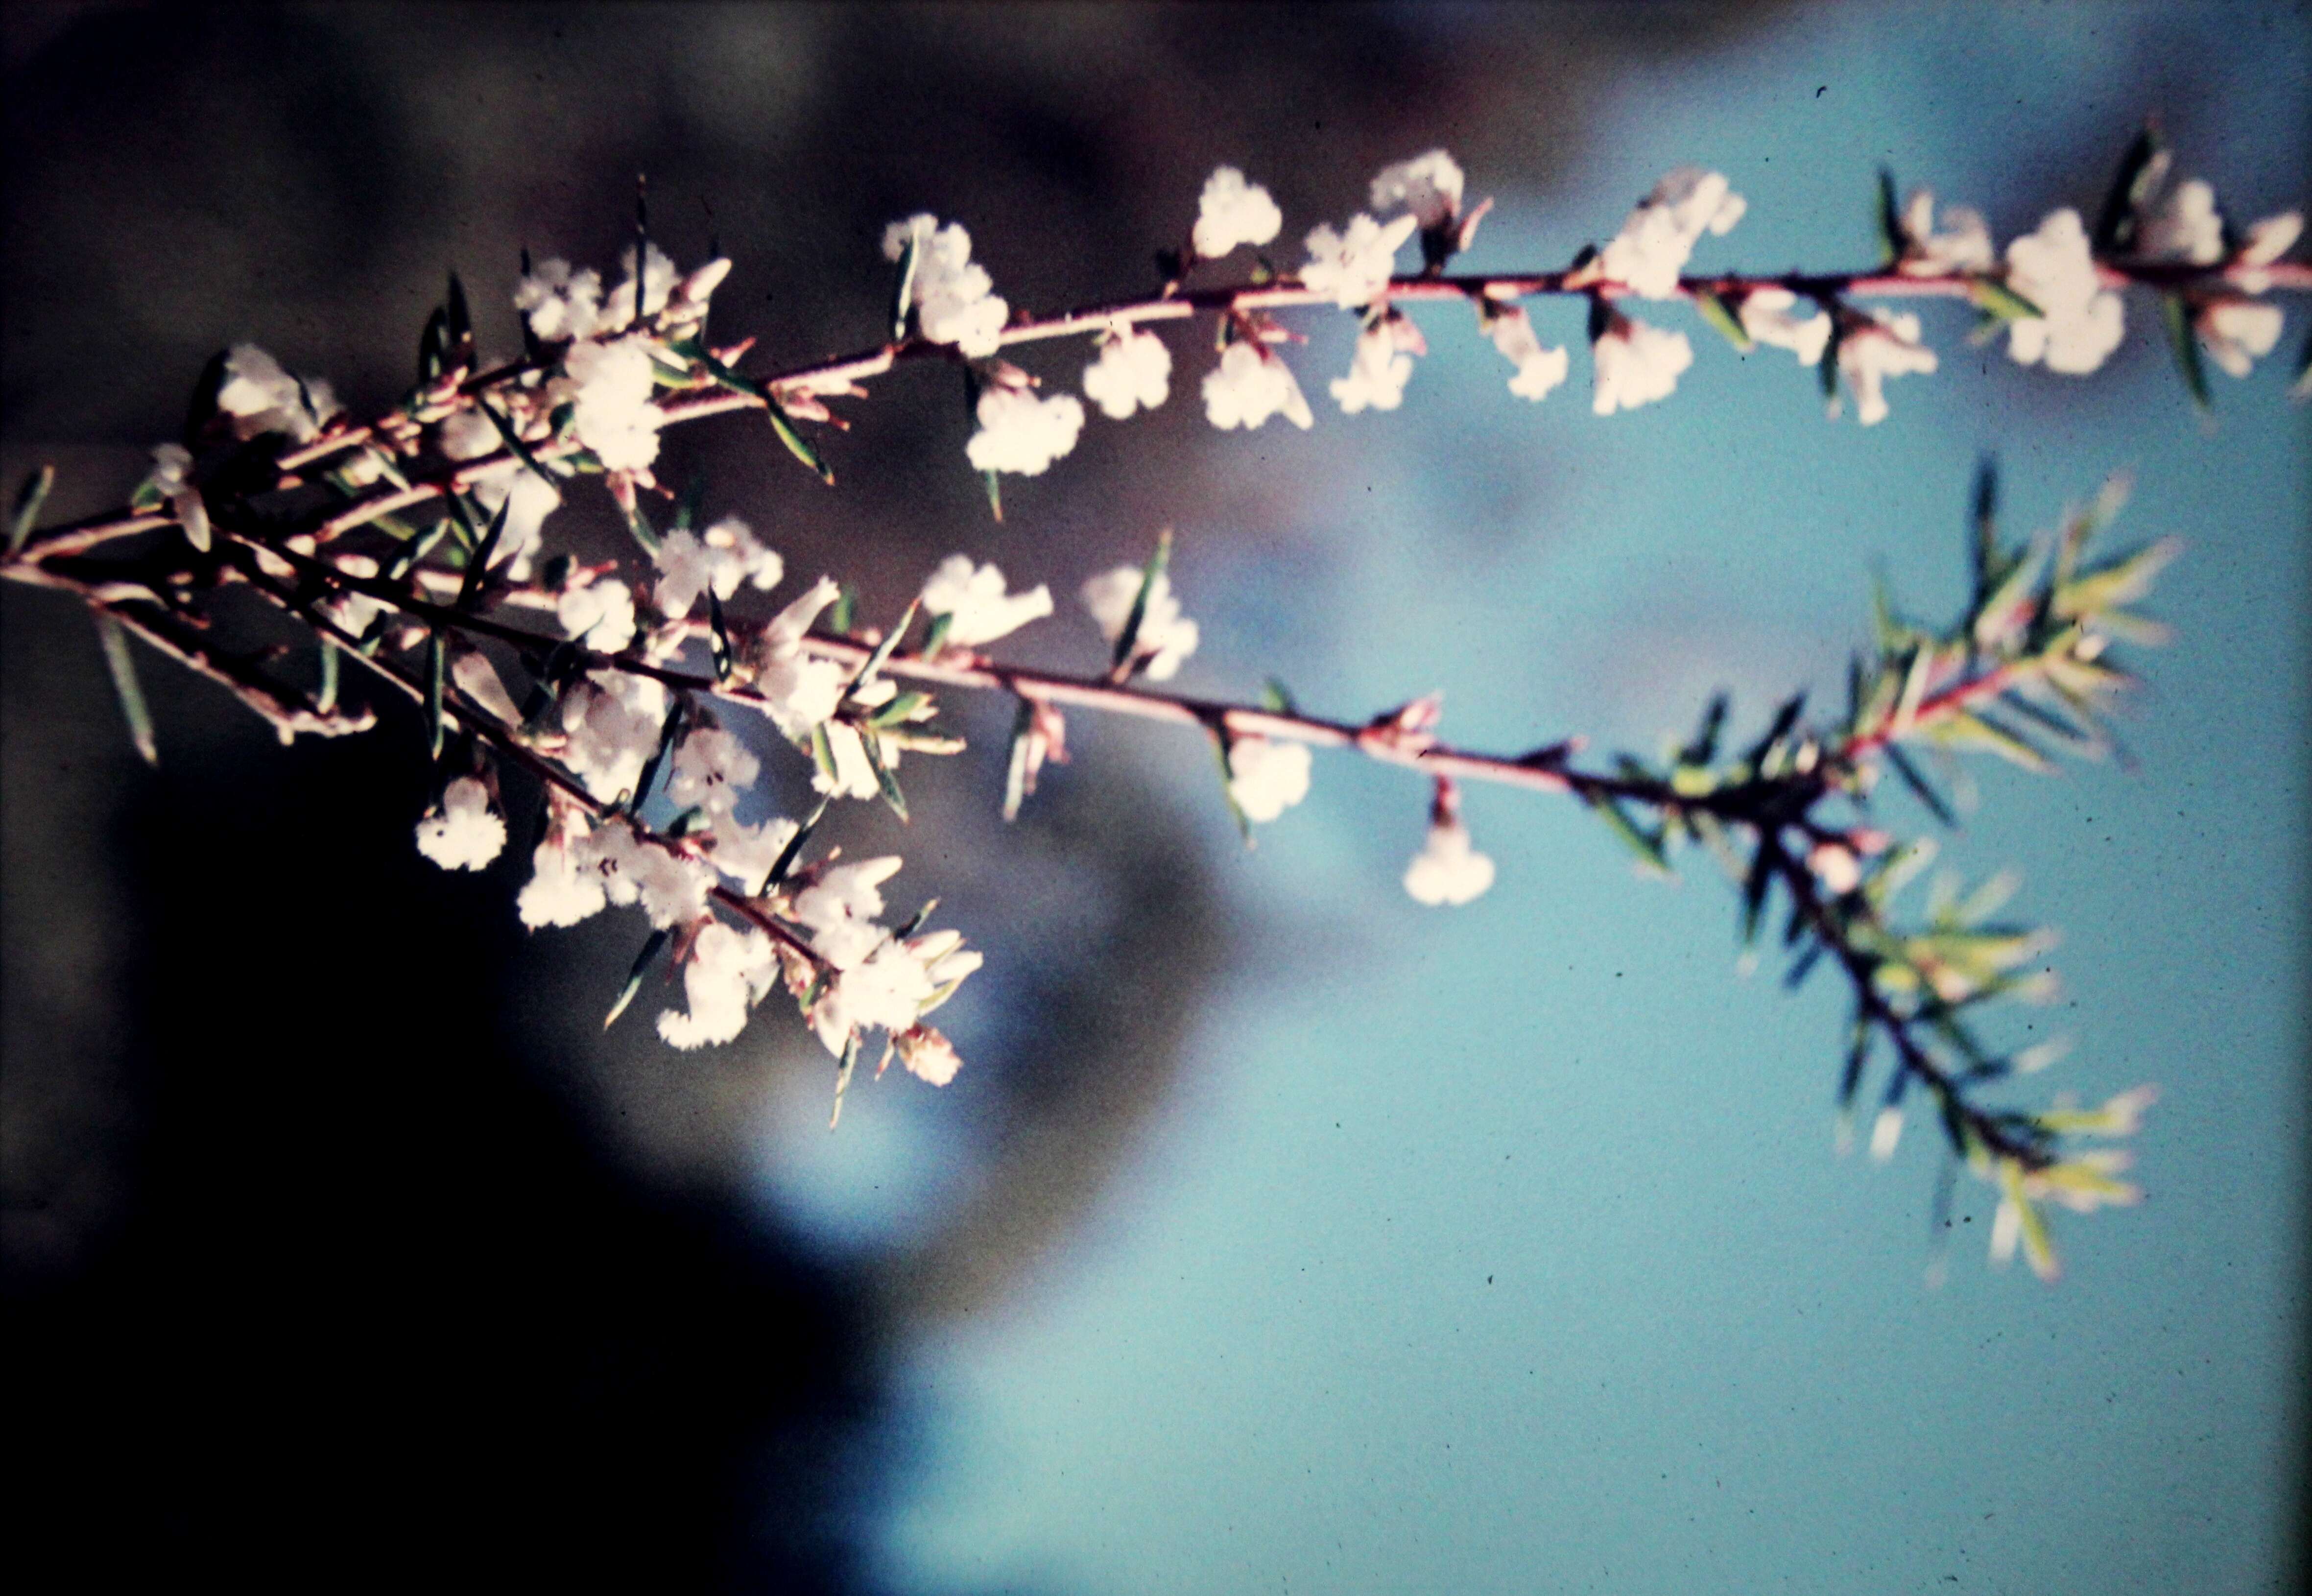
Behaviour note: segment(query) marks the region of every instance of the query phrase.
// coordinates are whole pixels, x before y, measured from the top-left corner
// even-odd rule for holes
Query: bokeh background
[[[1433,348],[1399,413],[1342,417],[1322,400],[1352,330],[1323,316],[1296,358],[1320,422],[1219,435],[1203,423],[1197,336],[1177,331],[1175,399],[1008,482],[992,525],[951,376],[912,369],[877,384],[824,491],[736,419],[670,434],[669,454],[787,555],[895,609],[941,554],[1056,592],[1178,530],[1175,578],[1205,638],[1183,687],[1248,696],[1271,671],[1344,717],[1441,687],[1452,736],[1514,750],[1581,731],[1610,748],[1682,731],[1713,687],[1752,724],[1781,693],[1837,680],[1874,571],[1926,614],[1957,601],[1975,461],[2001,460],[2013,526],[2044,525],[2115,469],[2137,485],[2122,532],[2191,547],[2159,603],[2178,645],[2127,728],[2140,762],[2037,780],[1985,770],[1948,859],[1974,878],[2010,862],[2027,873],[2019,910],[2062,927],[2065,998],[2017,1034],[2079,1043],[2042,1079],[2093,1099],[2147,1078],[2167,1093],[2141,1138],[2146,1206],[2062,1225],[2059,1286],[1981,1264],[1979,1202],[1964,1209],[1949,1285],[1922,1280],[1935,1156],[1915,1136],[1890,1168],[1833,1157],[1837,997],[1737,972],[1730,903],[1706,865],[1674,889],[1632,881],[1625,855],[1583,816],[1517,794],[1468,802],[1496,890],[1467,910],[1421,909],[1397,885],[1426,797],[1399,772],[1320,759],[1314,793],[1252,851],[1239,846],[1193,738],[1076,718],[1075,759],[1016,829],[992,819],[1005,715],[959,706],[976,750],[915,776],[914,828],[861,812],[844,840],[909,855],[908,879],[989,949],[952,1013],[968,1067],[936,1094],[904,1078],[854,1092],[838,1135],[825,1127],[830,1070],[767,1010],[739,1045],[679,1057],[598,1017],[640,934],[630,920],[526,936],[514,860],[453,881],[415,859],[407,829],[425,797],[416,721],[390,708],[381,735],[343,747],[281,748],[205,685],[149,661],[163,762],[133,759],[83,616],[53,594],[4,592],[6,1557],[74,1582],[227,1572],[245,1584],[460,1574],[659,1589],[1118,1592],[2291,1589],[2303,1565],[2308,418],[2278,369],[2220,379],[2204,428],[2171,374],[2148,305],[2089,381],[2019,369],[1929,310],[1934,376],[1892,388],[1895,417],[1872,431],[1825,424],[1811,378],[1782,355],[1738,356],[1674,308],[1697,351],[1673,400],[1595,419],[1578,382],[1536,408],[1461,313],[1418,311]],[[357,409],[391,400],[448,267],[510,348],[521,246],[608,263],[646,172],[655,232],[694,259],[712,237],[738,262],[715,310],[775,364],[872,341],[887,295],[883,224],[918,207],[965,220],[1002,293],[1040,310],[1144,290],[1205,173],[1231,162],[1273,189],[1288,238],[1361,205],[1380,165],[1442,144],[1498,204],[1472,265],[1557,263],[1603,235],[1663,170],[1696,161],[1727,171],[1752,202],[1704,261],[1774,268],[1861,263],[1876,167],[1976,205],[2004,240],[2062,203],[2091,208],[2127,136],[2156,113],[2242,220],[2311,200],[2312,24],[2300,6],[331,7],[15,5],[6,20],[0,465],[59,464],[58,514],[116,503],[215,348],[252,338]],[[1090,627],[1064,616],[1022,636],[1020,657],[1082,667]],[[581,547],[617,547],[599,513],[554,524]],[[1579,337],[1578,307],[1537,311],[1545,339]]]

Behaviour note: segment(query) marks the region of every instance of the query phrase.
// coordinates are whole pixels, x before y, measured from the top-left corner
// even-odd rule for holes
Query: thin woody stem
[[[999,344],[1005,348],[1099,331],[1104,327],[1330,304],[1330,297],[1288,279],[1271,284],[1222,285],[1084,307],[1048,318],[1022,320],[1003,330]],[[1724,297],[1776,286],[1805,297],[1967,298],[1984,276],[1972,274],[1912,275],[1881,268],[1840,272],[1691,276],[1681,278],[1677,297],[1691,300],[1704,293]],[[1572,295],[1621,299],[1633,292],[1582,268],[1533,273],[1410,275],[1391,279],[1387,297],[1404,302],[1510,302],[1527,297]],[[2312,292],[2312,264],[2285,261],[2256,266],[2110,260],[2097,263],[2106,286],[2141,285],[2169,292],[2258,282],[2270,291]],[[805,390],[866,381],[911,359],[962,359],[953,346],[911,337],[754,379],[775,390]],[[419,481],[359,503],[325,523],[318,534],[323,541],[378,517],[444,496],[504,468],[513,457],[509,450],[462,463],[444,479]],[[170,518],[123,509],[109,511],[39,533],[9,565],[80,553],[109,540],[172,523]],[[297,485],[302,468],[378,441],[390,430],[415,430],[407,410],[397,409],[381,422],[339,429],[279,458],[276,487]],[[662,405],[664,425],[765,406],[750,394],[722,390]],[[437,387],[442,414],[535,368],[519,361]],[[576,444],[534,446],[539,459],[563,457]]]

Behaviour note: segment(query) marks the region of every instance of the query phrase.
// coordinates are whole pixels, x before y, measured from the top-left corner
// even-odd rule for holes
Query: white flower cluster
[[[1421,851],[1411,861],[1402,879],[1406,891],[1418,902],[1431,907],[1464,906],[1488,890],[1495,879],[1495,865],[1490,857],[1475,850],[1467,828],[1457,818],[1432,821]]]
[[[716,258],[680,278],[674,262],[653,242],[646,248],[641,283],[636,282],[636,249],[631,244],[621,253],[622,282],[604,299],[600,276],[591,268],[575,268],[559,257],[540,261],[521,279],[512,303],[527,320],[532,336],[542,343],[578,342],[621,333],[634,326],[638,291],[644,320],[659,319],[670,324],[692,322],[703,316],[709,298],[731,267],[728,259]]]
[[[2019,318],[2009,323],[2010,354],[2025,365],[2043,364],[2052,372],[2079,375],[2097,370],[2124,337],[2124,312],[2120,294],[2105,287],[2078,212],[2067,207],[2050,213],[2033,233],[2014,239],[2007,247],[2008,285],[2038,309],[2040,315]]]
[[[780,555],[761,544],[745,521],[726,516],[696,534],[683,527],[666,532],[652,559],[661,574],[652,599],[658,610],[670,620],[687,617],[703,593],[711,591],[716,600],[729,601],[743,583],[766,592],[780,584],[785,570]]]
[[[1305,241],[1309,259],[1300,271],[1301,285],[1346,309],[1365,309],[1384,296],[1394,275],[1394,255],[1419,226],[1417,216],[1408,214],[1384,224],[1360,212],[1342,232],[1327,224],[1311,230]]]
[[[1570,365],[1568,352],[1563,346],[1545,349],[1539,342],[1525,309],[1513,305],[1492,309],[1487,332],[1497,351],[1514,364],[1517,373],[1507,383],[1512,395],[1537,402],[1566,381]]]
[[[469,776],[451,780],[445,788],[440,804],[418,822],[415,837],[419,852],[442,869],[478,871],[494,860],[503,849],[507,837],[504,820],[493,810],[489,790],[482,781]]]
[[[1287,809],[1298,803],[1309,794],[1312,757],[1309,749],[1302,743],[1275,741],[1256,736],[1237,737],[1227,748],[1228,792],[1236,807],[1248,821],[1264,823],[1274,821]]]
[[[1240,245],[1260,246],[1273,241],[1282,226],[1282,214],[1265,187],[1248,183],[1240,170],[1222,165],[1207,180],[1200,197],[1197,218],[1192,231],[1192,247],[1198,259],[1219,259]]]
[[[1368,202],[1377,214],[1402,208],[1410,213],[1420,228],[1427,231],[1446,225],[1458,218],[1465,189],[1465,173],[1448,151],[1438,149],[1382,169],[1371,182]]]
[[[1593,413],[1603,417],[1667,398],[1674,391],[1678,376],[1693,363],[1692,348],[1685,333],[1667,331],[1643,321],[1613,313],[1605,330],[1593,341]]]
[[[1128,323],[1117,321],[1100,335],[1099,358],[1084,372],[1083,390],[1111,420],[1128,419],[1137,408],[1156,409],[1167,400],[1172,357],[1162,341],[1152,334],[1136,330]]]
[[[1875,425],[1889,414],[1882,386],[1887,376],[1932,373],[1938,367],[1938,356],[1921,343],[1921,324],[1917,315],[1872,311],[1867,318],[1857,316],[1840,339],[1837,353],[1838,373],[1853,387],[1857,397],[1857,421],[1863,425]],[[1837,400],[1831,401],[1831,414],[1837,414]]]
[[[1404,391],[1414,367],[1412,350],[1425,350],[1411,323],[1399,316],[1378,318],[1359,335],[1349,375],[1331,381],[1330,391],[1345,414],[1356,414],[1367,408],[1392,411],[1401,406]]]
[[[932,342],[952,344],[966,356],[983,357],[995,355],[1010,310],[1005,301],[993,293],[991,278],[984,267],[971,262],[971,236],[959,223],[941,226],[935,215],[923,212],[888,225],[881,246],[887,259],[903,263],[912,249],[915,261],[903,311],[912,311],[919,335]]]
[[[1239,339],[1222,351],[1218,365],[1203,379],[1202,392],[1208,421],[1223,431],[1241,426],[1250,429],[1261,426],[1273,416],[1281,415],[1304,431],[1313,426],[1314,417],[1290,367],[1265,346]]]

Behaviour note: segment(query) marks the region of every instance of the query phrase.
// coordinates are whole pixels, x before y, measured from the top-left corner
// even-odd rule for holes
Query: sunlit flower
[[[267,351],[252,344],[240,344],[229,350],[215,402],[219,412],[230,418],[234,437],[245,440],[268,433],[283,434],[299,444],[311,441],[338,408],[328,383],[318,381],[302,381],[287,373]]]
[[[1675,390],[1677,378],[1692,363],[1692,348],[1684,332],[1668,331],[1616,313],[1593,344],[1593,413],[1603,417],[1668,398]]]
[[[1281,414],[1304,431],[1313,425],[1313,416],[1288,364],[1256,343],[1239,340],[1222,350],[1218,365],[1203,379],[1202,393],[1210,423],[1223,429],[1260,427],[1273,415]]]
[[[1199,259],[1218,259],[1242,244],[1263,245],[1274,240],[1282,226],[1282,215],[1265,187],[1248,183],[1241,171],[1226,165],[1216,169],[1207,180],[1200,197],[1198,215],[1192,231],[1192,247]]]
[[[645,339],[633,336],[607,343],[582,342],[573,346],[564,362],[570,379],[577,385],[571,424],[579,442],[593,452],[609,471],[645,469],[657,457],[664,413],[650,402],[653,390],[653,364]]]
[[[917,256],[906,307],[915,311],[918,333],[930,342],[953,344],[966,356],[985,357],[995,354],[1010,311],[1006,302],[993,294],[991,278],[984,267],[971,262],[971,238],[960,223],[939,226],[936,217],[924,212],[888,226],[882,244],[886,258],[899,262],[913,244]]]
[[[1921,326],[1918,316],[1874,311],[1851,324],[1840,340],[1837,351],[1838,372],[1855,390],[1857,420],[1864,426],[1878,425],[1889,412],[1883,388],[1887,377],[1934,372],[1939,364],[1935,353],[1920,344]],[[1837,414],[1837,401],[1832,400],[1831,414]]]
[[[1308,234],[1305,242],[1309,259],[1300,273],[1302,285],[1346,309],[1362,309],[1385,294],[1394,273],[1394,254],[1418,227],[1417,217],[1408,214],[1384,224],[1362,212],[1352,218],[1344,232],[1322,224]]]
[[[1418,902],[1432,907],[1466,905],[1489,890],[1496,876],[1493,860],[1473,848],[1471,836],[1459,816],[1458,791],[1449,781],[1441,781],[1423,846],[1410,863],[1402,879],[1406,891]]]
[[[646,320],[666,309],[678,276],[674,262],[653,242],[648,245],[641,317]],[[622,329],[635,320],[635,247],[630,244],[622,252],[620,263],[625,275],[619,285],[603,300],[600,326]]]
[[[1686,166],[1668,173],[1629,215],[1616,236],[1605,247],[1599,265],[1606,277],[1646,298],[1665,299],[1677,296],[1681,274],[1703,232],[1722,235],[1739,221],[1747,207],[1745,199],[1732,192],[1723,174]]]
[[[616,653],[628,647],[636,629],[636,616],[631,588],[617,578],[602,578],[565,591],[557,599],[556,616],[566,635],[591,648],[606,653]]]
[[[1405,388],[1414,368],[1412,355],[1400,352],[1389,321],[1384,320],[1364,329],[1357,338],[1350,373],[1330,382],[1330,391],[1345,414],[1356,414],[1369,408],[1391,411],[1400,407]]]
[[[608,901],[600,873],[588,868],[577,854],[574,842],[556,835],[539,844],[533,853],[533,876],[518,895],[517,909],[523,925],[531,928],[574,925],[604,909]]]
[[[635,788],[644,767],[659,745],[667,709],[666,689],[659,681],[625,671],[598,670],[564,692],[558,708],[565,741],[562,760],[598,800],[610,802]]]
[[[960,1058],[948,1039],[936,1029],[919,1023],[892,1038],[895,1050],[906,1071],[932,1085],[943,1087],[952,1082],[960,1066]]]
[[[2261,269],[2280,259],[2294,246],[2302,231],[2302,214],[2290,209],[2251,224],[2235,260],[2247,270],[2241,271],[2235,280],[2245,293],[2260,295],[2270,288],[2270,274]]]
[[[923,609],[926,616],[949,618],[944,641],[958,647],[974,647],[1000,639],[1029,622],[1049,616],[1054,609],[1049,589],[1043,584],[1017,594],[1006,594],[1003,574],[993,562],[976,567],[968,555],[954,554],[943,560],[922,590]]]
[[[1082,405],[1074,396],[1062,393],[1044,399],[1029,390],[992,384],[981,392],[975,409],[980,429],[968,442],[967,455],[974,469],[1038,476],[1074,447],[1085,419]]]
[[[447,784],[440,804],[420,820],[415,831],[419,853],[443,869],[480,870],[497,856],[507,840],[504,820],[491,809],[489,790],[480,779],[464,776]]]
[[[726,818],[735,807],[740,794],[751,787],[760,769],[759,759],[734,733],[717,726],[699,726],[688,732],[675,749],[667,790],[669,798],[679,808],[702,807],[711,815]]]
[[[1278,742],[1255,736],[1237,737],[1228,747],[1228,791],[1247,820],[1269,823],[1306,796],[1309,786],[1311,755],[1308,746],[1298,742]]]
[[[2137,237],[2137,251],[2147,259],[2199,265],[2213,265],[2225,258],[2223,224],[2211,183],[2196,179],[2180,183],[2143,216]]]
[[[1448,152],[1439,149],[1387,167],[1371,181],[1369,203],[1377,214],[1401,207],[1410,212],[1423,231],[1450,224],[1459,214],[1465,186],[1465,173]]]
[[[822,576],[765,627],[749,655],[755,687],[773,721],[792,741],[807,739],[812,727],[831,719],[839,703],[848,674],[839,662],[807,653],[800,645],[820,613],[836,601],[841,591],[833,579]]]
[[[768,992],[776,980],[777,964],[770,939],[760,928],[750,927],[742,932],[715,920],[707,922],[694,939],[682,970],[687,1012],[661,1011],[656,1022],[662,1039],[682,1049],[730,1042],[744,1029],[749,1008]]]
[[[1935,208],[1932,191],[1922,188],[1912,192],[1902,215],[1902,255],[1896,268],[1904,274],[1931,276],[1990,271],[1995,262],[1994,246],[1986,223],[1978,211],[1960,206],[1944,206],[1941,212],[1942,232],[1934,230]]]
[[[2235,296],[2220,296],[2200,305],[2194,318],[2194,329],[2200,343],[2219,367],[2236,379],[2249,376],[2255,360],[2269,354],[2278,342],[2283,325],[2283,313],[2278,305]]]
[[[1792,350],[1800,365],[1813,366],[1820,361],[1833,328],[1832,318],[1808,301],[1808,314],[1801,317],[1791,313],[1799,297],[1787,289],[1770,285],[1752,290],[1740,303],[1738,318],[1744,331],[1756,343]]]
[[[181,444],[164,443],[153,448],[153,469],[146,480],[150,488],[165,501],[193,548],[205,551],[212,546],[211,527],[203,498],[193,478],[193,457]]]
[[[607,824],[574,846],[579,864],[600,876],[607,900],[613,906],[640,905],[654,926],[663,929],[691,922],[705,914],[715,873],[711,866],[638,836],[626,822]]]
[[[545,343],[591,338],[600,320],[600,278],[591,267],[574,270],[568,261],[556,258],[543,260],[521,279],[513,298],[513,307],[527,317],[532,335]]]
[[[2008,285],[2039,309],[2042,314],[2009,322],[2010,355],[2021,364],[2045,364],[2051,372],[2082,375],[2098,369],[2124,337],[2124,311],[2120,295],[2103,287],[2087,233],[2076,211],[2065,207],[2049,214],[2035,232],[2013,240],[2007,248]]]
[[[1083,390],[1111,420],[1125,420],[1140,407],[1153,410],[1168,399],[1171,356],[1162,340],[1151,333],[1135,330],[1128,323],[1117,322],[1100,336],[1098,359],[1084,371]]]
[[[1536,402],[1566,381],[1570,367],[1569,351],[1563,346],[1546,349],[1540,345],[1527,311],[1514,304],[1492,311],[1486,330],[1497,351],[1517,366],[1516,375],[1507,384],[1512,394]]]
[[[660,612],[676,619],[688,614],[703,592],[711,590],[718,600],[730,601],[743,582],[766,592],[781,582],[785,569],[780,556],[758,541],[746,522],[727,516],[696,534],[680,528],[666,532],[652,560],[661,574],[653,599]]]
[[[1149,583],[1148,599],[1134,644],[1135,653],[1144,658],[1144,673],[1153,680],[1169,680],[1199,645],[1198,623],[1182,615],[1167,573],[1159,571]],[[1142,588],[1143,574],[1140,567],[1124,565],[1085,583],[1081,597],[1106,641],[1112,645],[1120,637]]]
[[[1899,1108],[1890,1105],[1882,1108],[1874,1120],[1870,1144],[1870,1153],[1874,1161],[1883,1162],[1890,1160],[1897,1146],[1903,1127],[1904,1115]]]

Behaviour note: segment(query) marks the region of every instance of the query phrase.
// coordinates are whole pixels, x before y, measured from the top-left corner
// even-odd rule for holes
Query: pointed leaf
[[[670,939],[670,930],[662,928],[653,930],[632,965],[629,975],[605,1018],[603,1027],[606,1031],[615,1023],[637,994],[648,971],[662,952]]]
[[[52,464],[44,464],[36,470],[29,474],[19,490],[13,505],[8,536],[7,553],[12,557],[20,552],[36,526],[40,513],[55,482],[56,471]]]
[[[2212,412],[2212,400],[2199,344],[2192,325],[2192,314],[2187,303],[2181,294],[2166,294],[2161,296],[2163,320],[2172,353],[2188,392],[2196,408],[2204,416]]]
[[[110,611],[100,609],[92,611],[105,662],[136,753],[149,766],[158,767],[157,748],[151,715],[138,680],[126,628]]]
[[[1738,352],[1746,355],[1754,349],[1755,342],[1736,315],[1719,294],[1710,289],[1696,289],[1693,294],[1694,304],[1704,320]]]

